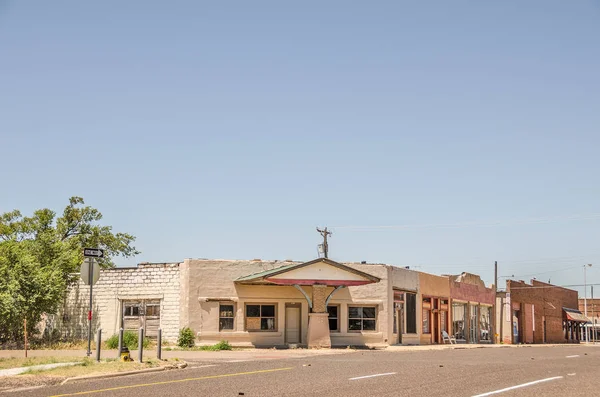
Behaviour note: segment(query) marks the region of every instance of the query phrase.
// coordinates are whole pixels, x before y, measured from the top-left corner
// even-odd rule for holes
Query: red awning
[[[563,308],[564,311],[568,320],[576,322],[577,322],[587,323],[591,321],[586,317],[579,311],[574,309],[567,309]]]

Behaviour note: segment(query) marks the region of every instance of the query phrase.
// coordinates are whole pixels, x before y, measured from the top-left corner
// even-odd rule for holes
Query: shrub
[[[131,350],[136,350],[138,347],[138,334],[132,331],[125,331],[123,335],[123,346],[124,346]],[[112,349],[118,349],[118,341],[119,337],[118,332],[109,338],[105,341],[107,348]],[[146,348],[149,346],[150,342],[149,338],[144,337],[143,342],[143,347]]]
[[[223,340],[218,343],[214,345],[215,350],[232,350],[232,347],[227,340]]]
[[[227,340],[223,340],[218,343],[214,345],[206,345],[195,347],[194,350],[209,351],[231,350],[232,350],[232,347]]]
[[[178,346],[183,348],[188,347],[193,347],[195,344],[195,336],[193,331],[188,327],[185,327],[180,330],[178,339],[177,344]]]

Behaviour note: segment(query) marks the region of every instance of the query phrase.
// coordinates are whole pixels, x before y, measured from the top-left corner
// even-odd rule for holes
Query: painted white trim
[[[484,397],[509,391],[521,388],[530,386],[541,383],[559,379],[563,379],[563,376],[557,376],[555,377],[547,378],[526,383],[497,390],[485,393],[472,396],[473,397]]]

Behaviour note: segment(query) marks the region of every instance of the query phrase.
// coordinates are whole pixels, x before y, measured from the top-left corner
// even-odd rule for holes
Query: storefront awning
[[[278,285],[316,285],[341,286],[355,286],[380,282],[379,278],[358,270],[346,265],[324,258],[320,258],[309,262],[303,263],[297,263],[266,271],[238,278],[235,282],[239,284]]]
[[[586,323],[590,322],[590,320],[582,314],[579,310],[567,308],[563,308],[563,310],[566,316],[567,320],[577,322]]]

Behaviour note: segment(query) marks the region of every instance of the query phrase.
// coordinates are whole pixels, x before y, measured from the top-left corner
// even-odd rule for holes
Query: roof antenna
[[[328,231],[327,227],[326,227],[322,230],[317,227],[316,229],[323,237],[323,244],[320,244],[318,248],[319,253],[323,253],[324,254],[324,258],[328,258],[328,241],[327,243],[328,236],[332,235],[332,231]]]

